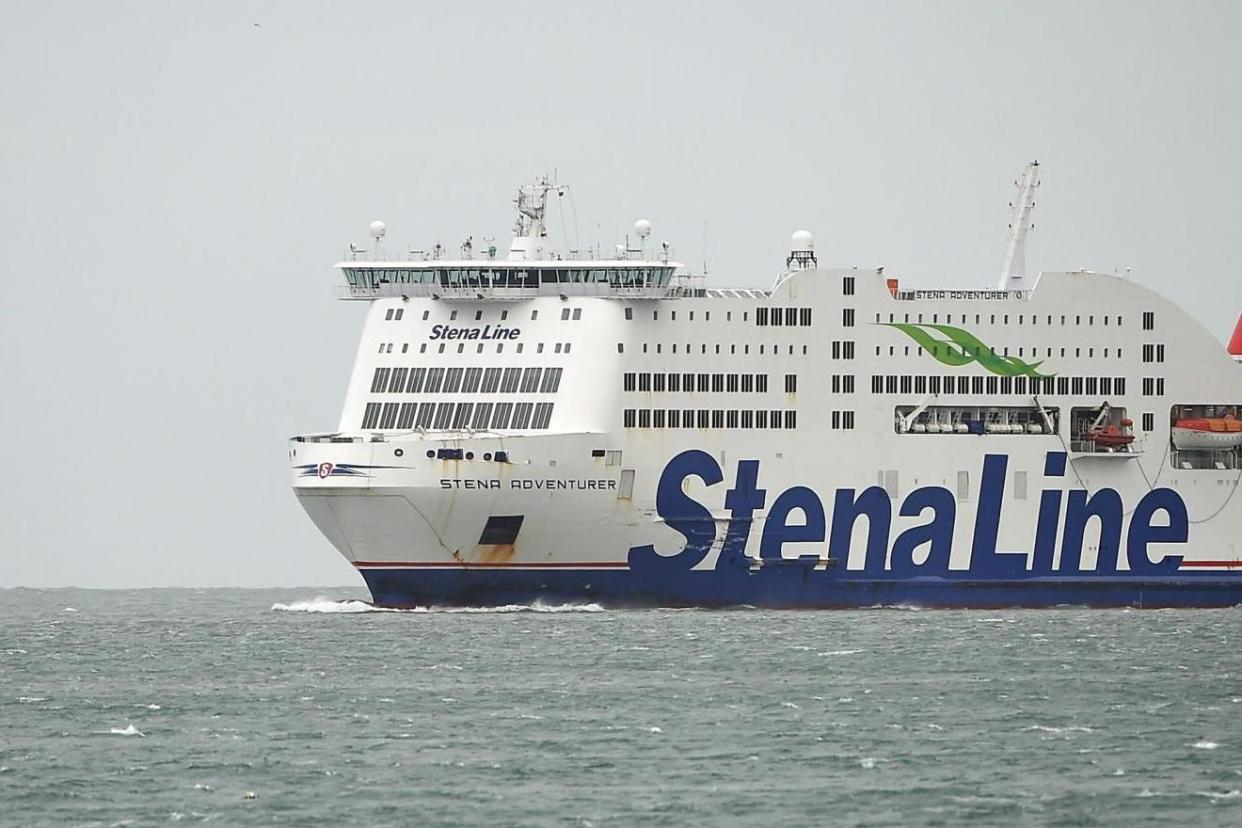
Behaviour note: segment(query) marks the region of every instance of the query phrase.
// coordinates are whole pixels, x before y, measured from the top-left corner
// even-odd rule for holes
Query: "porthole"
[[[468,450],[465,454],[465,459],[468,460],[473,460],[474,458],[474,453],[469,451]]]
[[[430,459],[434,459],[435,457],[435,451],[433,450],[428,450],[426,453],[426,457]]]
[[[483,460],[487,461],[491,461],[492,457],[491,453],[484,453],[483,458]]]
[[[404,451],[400,448],[396,448],[393,455],[399,458],[404,455]]]

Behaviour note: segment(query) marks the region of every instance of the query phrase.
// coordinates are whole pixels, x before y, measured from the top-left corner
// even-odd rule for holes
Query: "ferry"
[[[390,250],[384,223],[372,222],[369,245],[352,245],[338,265],[340,298],[368,305],[365,323],[337,429],[292,437],[288,447],[294,493],[313,522],[365,580],[375,604],[387,607],[576,603],[644,607],[1222,607],[1242,603],[1242,318],[1228,348],[1170,299],[1125,277],[1085,271],[1027,273],[1025,256],[1040,168],[1031,162],[1019,178],[998,282],[987,289],[909,289],[882,268],[820,267],[812,234],[799,229],[771,289],[715,287],[680,264],[645,219],[615,248],[572,249],[551,242],[546,214],[568,188],[546,177],[518,189],[516,227],[508,250],[470,238],[457,249]]]

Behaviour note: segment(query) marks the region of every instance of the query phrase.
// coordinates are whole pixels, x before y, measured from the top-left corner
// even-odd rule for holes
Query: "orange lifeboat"
[[[1127,423],[1123,421],[1123,428],[1111,424],[1091,429],[1086,436],[1089,440],[1100,446],[1114,448],[1128,446],[1135,440],[1134,435],[1124,428]]]
[[[1233,448],[1242,445],[1242,422],[1231,414],[1220,418],[1188,418],[1175,421],[1172,431],[1173,444],[1179,449],[1216,450]]]

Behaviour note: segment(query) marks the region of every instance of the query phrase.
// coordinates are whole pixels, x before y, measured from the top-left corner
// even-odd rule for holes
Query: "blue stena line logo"
[[[481,327],[457,327],[440,324],[436,324],[432,328],[428,338],[433,341],[438,340],[514,340],[519,338],[521,329],[513,327],[494,326],[487,324]]]
[[[949,569],[958,504],[953,491],[938,485],[914,489],[897,505],[882,486],[835,490],[830,523],[822,499],[810,488],[796,485],[780,493],[768,506],[768,492],[759,487],[759,460],[738,460],[733,487],[724,492],[728,521],[715,569],[750,565],[745,552],[756,512],[768,507],[758,547],[761,560],[782,560],[785,543],[827,543],[828,558],[845,569],[855,524],[863,516],[867,521],[864,565],[845,574],[881,577],[909,577],[919,575],[1025,576],[1054,574],[1116,574],[1123,550],[1130,574],[1171,574],[1177,571],[1183,556],[1167,554],[1152,562],[1148,544],[1186,544],[1190,530],[1186,506],[1180,494],[1168,488],[1151,488],[1133,508],[1123,542],[1125,504],[1115,489],[1048,489],[1041,493],[1035,533],[1028,551],[997,551],[1008,456],[989,453],[984,459],[968,562]],[[656,509],[665,523],[685,538],[684,550],[675,555],[660,555],[650,544],[629,549],[630,567],[684,572],[705,561],[716,541],[717,523],[710,510],[682,491],[686,478],[697,477],[710,488],[725,480],[721,467],[709,453],[691,449],[674,456],[662,472],[656,493]],[[1100,537],[1095,568],[1083,569],[1084,537],[1090,520],[1098,520]],[[1064,478],[1067,456],[1064,452],[1048,452],[1045,459],[1045,478]],[[926,522],[904,529],[890,544],[895,507],[899,517],[930,517]],[[1053,565],[1059,535],[1061,552],[1055,571]],[[1061,526],[1062,499],[1066,518]]]

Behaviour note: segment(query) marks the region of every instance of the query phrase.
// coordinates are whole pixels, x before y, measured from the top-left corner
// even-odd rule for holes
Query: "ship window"
[[[445,368],[430,368],[428,371],[425,389],[426,393],[439,393],[441,390],[445,373]]]
[[[796,428],[796,411],[792,410],[787,410],[784,414],[784,427],[787,429],[792,429]]]
[[[933,375],[928,378],[928,392],[934,394],[939,394],[941,387],[941,379],[939,375]],[[873,376],[873,385],[874,387],[874,378]],[[873,386],[873,392],[875,391]]]
[[[998,377],[994,376],[990,376],[986,378],[986,393],[990,395],[994,395],[998,393]]]
[[[1165,344],[1158,344],[1156,347],[1156,355],[1155,362],[1161,363],[1165,361]]]
[[[446,346],[444,343],[440,343],[438,347],[438,353],[442,353],[441,354],[445,352]]]
[[[542,369],[537,367],[533,367],[524,369],[522,380],[521,391],[524,393],[534,393],[538,391],[539,383],[541,377]]]
[[[410,343],[403,343],[401,351],[402,355],[403,354],[408,352],[409,344]]]
[[[840,359],[841,349],[841,345],[840,341],[833,341],[831,344],[831,358],[835,360]]]
[[[978,395],[984,393],[984,378],[980,376],[971,377],[971,391],[970,393]]]
[[[630,307],[625,307],[625,320],[633,320],[633,309]]]
[[[525,429],[529,427],[530,421],[533,411],[533,404],[528,402],[524,402],[515,404],[511,428],[516,429]]]
[[[496,430],[508,429],[513,409],[513,404],[508,402],[496,403],[493,413],[491,429]]]
[[[471,428],[478,430],[484,430],[488,428],[493,408],[493,403],[478,403],[475,407]]]
[[[450,321],[454,321],[457,319],[458,311],[456,310],[452,310],[450,314]]]
[[[705,373],[697,375],[697,390],[700,392],[707,392],[709,389],[709,375]]]
[[[507,320],[508,316],[508,310],[502,310],[500,314],[500,320],[503,321]]]
[[[909,375],[903,375],[899,377],[900,393],[904,394],[908,394],[912,393],[912,377]]]
[[[766,326],[768,322],[768,309],[765,307],[756,308],[756,326]]]
[[[688,409],[682,411],[682,428],[690,428],[694,427],[694,410]]]
[[[625,409],[623,412],[623,426],[626,428],[632,428],[636,426],[636,413],[635,409]]]
[[[392,376],[388,388],[389,393],[398,393],[403,391],[408,371],[408,368],[398,368],[393,370]]]
[[[443,389],[444,393],[457,393],[461,386],[461,382],[463,377],[464,369],[459,367],[455,367],[447,369]]]
[[[667,391],[674,392],[680,391],[680,383],[681,375],[676,373],[669,373],[666,381],[667,385]]]
[[[843,425],[845,429],[850,430],[854,429],[854,416],[855,414],[853,410],[843,412]]]
[[[1009,394],[1013,393],[1013,382],[1014,378],[1006,376],[999,379],[1000,391],[1001,394]]]
[[[570,308],[563,308],[562,310],[561,317],[562,321],[566,321],[570,319]]]
[[[759,429],[767,428],[767,416],[768,412],[765,410],[759,410],[755,412],[755,427]]]
[[[720,373],[711,374],[711,388],[712,392],[719,393],[724,391],[724,375]]]
[[[1098,392],[1098,379],[1095,377],[1087,377],[1085,381],[1085,393],[1089,396],[1095,396]]]
[[[698,428],[707,428],[709,425],[709,411],[702,409],[698,410],[696,419]]]
[[[737,428],[739,422],[738,411],[734,409],[726,410],[726,420],[725,427],[730,428]]]
[[[783,427],[783,422],[781,416],[782,412],[778,410],[773,410],[769,412],[769,428],[774,429],[779,429]]]
[[[453,417],[452,428],[458,430],[467,428],[470,424],[473,411],[474,404],[469,402],[463,402],[457,404]]]
[[[754,379],[753,375],[747,374],[743,374],[740,378],[740,386],[742,392],[752,392],[754,389]]]
[[[430,428],[434,421],[435,403],[421,403],[419,407],[416,426],[420,428]]]
[[[537,320],[538,311],[537,309],[531,311],[531,315],[530,317],[531,321],[533,321]]]
[[[765,374],[755,374],[756,391],[760,393],[766,393],[768,389],[768,376]]]
[[[559,367],[545,369],[540,389],[540,393],[553,393],[558,392],[563,370]]]
[[[375,427],[380,417],[381,407],[381,403],[368,403],[365,408],[364,415],[361,427],[364,429],[371,429]]]
[[[519,355],[524,351],[524,343],[519,342],[516,346],[516,351]]]
[[[562,343],[556,343],[555,345],[554,352],[558,354],[562,352]],[[645,342],[643,346],[644,353],[646,354],[648,345]]]
[[[843,278],[843,295],[855,295],[855,276],[847,276]]]
[[[730,373],[726,377],[726,391],[733,393],[734,392],[738,392],[739,388],[739,375]]]
[[[496,352],[499,353],[503,352],[504,344],[502,343],[498,343],[496,347]]]
[[[400,412],[397,427],[403,429],[409,429],[413,427],[417,410],[417,403],[400,403]]]
[[[651,377],[650,373],[644,372],[639,374],[638,375],[638,391],[651,391]]]
[[[897,375],[887,375],[885,378],[885,389],[886,393],[893,394],[897,393],[898,387]]]
[[[386,313],[385,320],[393,320],[394,310],[395,309],[389,308]]]
[[[1071,393],[1074,395],[1079,395],[1083,394],[1083,377],[1073,377],[1071,380]]]
[[[1099,380],[1100,393],[1105,396],[1110,396],[1112,393],[1112,378],[1108,377],[1101,377]]]
[[[1156,378],[1156,395],[1161,396],[1165,395],[1165,390],[1164,385],[1165,381],[1164,378]]]
[[[966,501],[970,500],[969,471],[957,471],[957,497],[959,501]]]
[[[494,393],[498,390],[502,372],[500,368],[487,368],[484,373],[482,384],[482,393]]]
[[[420,343],[419,353],[425,353],[427,349],[427,343],[422,343],[421,345]]]
[[[797,324],[798,310],[799,309],[791,307],[785,309],[785,326],[794,326]]]
[[[531,425],[532,429],[547,429],[549,426],[553,408],[553,404],[546,402],[535,404],[533,417]]]
[[[1019,394],[1023,394],[1027,393],[1027,376],[1018,376],[1013,378],[1014,391]]]
[[[422,315],[422,320],[425,321],[429,319],[429,311],[425,309]]]
[[[624,344],[619,342],[617,346],[618,353],[624,353]],[[539,349],[539,353],[542,353],[543,346],[541,342]]]
[[[623,391],[636,391],[637,374],[634,372],[626,372],[623,376]]]
[[[1154,430],[1155,424],[1154,413],[1144,413],[1142,416],[1142,429],[1146,432],[1150,432]]]
[[[386,385],[390,369],[386,368],[376,368],[373,377],[371,388],[372,393],[378,393],[383,391]]]
[[[724,410],[711,410],[711,427],[718,429],[724,427]]]
[[[661,392],[665,390],[665,373],[658,372],[653,374],[652,379],[652,391]]]
[[[843,327],[853,327],[855,323],[855,310],[852,308],[845,308],[843,311]]]
[[[665,428],[665,411],[662,409],[656,409],[652,411],[652,428]]]
[[[477,367],[465,368],[464,378],[461,389],[463,393],[477,393],[479,389],[481,381],[483,369]]]
[[[453,403],[440,403],[437,407],[434,428],[441,430],[449,428],[452,418],[454,407]]]
[[[650,410],[646,409],[640,409],[638,412],[638,427],[643,428],[650,428]]]
[[[1114,380],[1114,393],[1118,395],[1125,395],[1125,377],[1116,377]]]
[[[503,393],[515,393],[518,389],[521,376],[521,369],[517,368],[505,368],[500,390]]]

